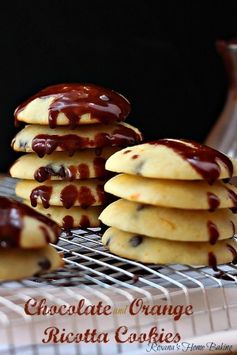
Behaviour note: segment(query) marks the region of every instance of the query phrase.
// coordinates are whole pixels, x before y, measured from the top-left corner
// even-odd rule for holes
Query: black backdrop
[[[13,110],[23,100],[40,89],[51,84],[63,82],[92,82],[115,89],[128,97],[132,104],[132,112],[129,121],[139,127],[144,133],[146,140],[162,137],[179,137],[190,138],[202,141],[220,112],[224,103],[227,85],[225,73],[222,62],[215,49],[215,40],[221,38],[225,39],[237,36],[237,1],[159,0],[88,0],[12,1],[0,1],[0,110],[1,119],[0,140],[0,171],[6,171],[15,156],[9,146],[15,131],[13,124]]]

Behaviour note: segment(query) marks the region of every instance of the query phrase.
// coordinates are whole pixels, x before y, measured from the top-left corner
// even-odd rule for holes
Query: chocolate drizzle
[[[233,257],[232,263],[236,264],[237,262],[237,253],[236,249],[232,246],[233,245],[227,244],[227,247],[231,253],[232,253]]]
[[[2,247],[11,248],[20,247],[21,242],[20,240],[21,236],[21,232],[24,227],[24,217],[29,216],[46,225],[51,229],[54,235],[56,241],[60,233],[60,229],[57,224],[46,216],[39,213],[28,206],[21,203],[12,199],[4,197],[0,197],[0,216],[1,214],[0,223],[0,246]],[[47,243],[52,241],[47,230],[44,226],[39,226]]]
[[[219,236],[219,232],[217,227],[216,224],[211,221],[209,221],[208,220],[207,225],[209,236],[209,240],[211,245],[217,244],[216,243],[218,240]]]
[[[84,180],[90,178],[90,172],[88,164],[82,163],[77,166],[73,165],[66,167],[62,165],[57,171],[52,166],[48,165],[44,167],[41,167],[36,170],[34,174],[34,179],[39,182],[43,182],[52,178],[50,177],[58,177],[64,180],[68,181],[72,181],[76,179]],[[95,175],[94,177],[101,178],[99,177],[104,177],[108,176],[108,172],[105,169],[105,165],[106,159],[99,157],[95,157],[93,164]]]
[[[220,204],[220,200],[218,196],[213,193],[209,192],[207,192],[208,202],[209,207],[209,211],[213,212],[214,211],[217,209]]]
[[[86,228],[90,227],[90,222],[89,218],[85,215],[82,215],[80,221],[80,225],[82,228]]]
[[[41,185],[39,186],[38,186],[34,189],[32,191],[30,196],[31,204],[34,208],[35,207],[37,206],[38,198],[40,199],[43,206],[46,209],[50,207],[50,203],[49,203],[51,196],[52,192],[52,188],[51,186]]]
[[[68,215],[66,215],[63,219],[63,228],[65,229],[69,229],[74,227],[74,218],[72,216]]]
[[[141,141],[141,136],[131,128],[117,124],[112,132],[103,132],[96,134],[94,138],[92,139],[75,134],[58,135],[52,134],[40,134],[34,137],[32,141],[32,149],[39,157],[43,157],[46,154],[52,154],[55,150],[64,151],[68,152],[68,156],[72,156],[75,152],[85,148],[102,148],[106,146],[122,146],[133,145]]]
[[[108,172],[105,169],[105,167],[106,159],[105,159],[102,157],[96,157],[93,162],[93,164],[96,178],[97,177],[104,177],[108,176]]]
[[[17,122],[19,113],[32,101],[37,98],[46,98],[52,96],[53,100],[49,107],[48,114],[48,122],[50,127],[54,128],[58,126],[57,118],[60,113],[64,113],[68,120],[69,127],[72,129],[80,124],[81,116],[88,113],[100,123],[108,123],[114,121],[121,121],[125,120],[131,110],[130,104],[127,99],[115,91],[91,84],[75,83],[62,83],[64,84],[53,85],[42,90],[18,106],[15,112],[15,122]]]
[[[78,189],[75,185],[71,184],[64,187],[61,192],[60,197],[62,204],[66,209],[68,209],[75,205],[78,200],[80,206],[83,208],[87,208],[95,204],[96,200],[92,193],[90,188],[86,186],[82,186]],[[105,193],[103,187],[103,185],[99,185],[96,187],[96,191],[98,195],[98,198],[101,204],[103,204],[105,200]]]
[[[236,233],[236,230],[235,225],[233,221],[230,221],[231,225],[232,225],[233,235],[237,234]]]
[[[230,159],[226,156],[220,152],[214,149],[198,143],[191,140],[181,140],[161,139],[161,140],[150,142],[150,144],[157,145],[163,145],[173,150],[180,156],[190,164],[197,172],[200,176],[210,184],[213,184],[220,177],[221,169],[219,165],[219,161],[225,166],[228,172],[229,177],[231,178],[233,174],[233,165]]]
[[[231,210],[233,213],[237,213],[237,194],[232,190],[228,188],[226,188],[228,192],[229,197],[231,200],[233,204],[233,208],[232,206]]]
[[[85,179],[89,178],[89,168],[87,164],[82,163],[78,165],[79,178],[81,179]]]
[[[215,256],[213,252],[209,252],[208,255],[208,264],[214,271],[218,271],[217,265],[217,261]]]

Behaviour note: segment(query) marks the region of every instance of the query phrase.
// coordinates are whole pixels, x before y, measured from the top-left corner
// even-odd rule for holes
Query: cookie
[[[26,278],[43,273],[52,271],[64,266],[64,263],[59,253],[52,247],[53,246],[48,245],[44,247],[39,249],[21,249],[17,248],[13,249],[6,249],[0,248],[0,280],[16,280]]]
[[[30,180],[22,180],[17,183],[16,188],[16,195],[26,200],[30,200],[33,207],[36,207],[39,202],[46,208],[50,207],[50,205],[57,206],[62,206],[68,209],[74,206],[80,206],[84,208],[94,206],[103,205],[106,201],[106,195],[103,188],[103,180],[89,179],[87,180],[77,180],[71,183],[64,181],[48,181],[45,183],[40,183]]]
[[[157,141],[138,145],[121,150],[109,158],[106,164],[106,169],[113,172],[124,173],[152,178],[184,180],[205,180],[211,183],[218,179],[225,179],[237,175],[237,161],[229,158],[223,154],[209,147],[197,143],[193,141],[168,139],[162,139]]]
[[[44,156],[43,158],[39,158],[36,154],[32,153],[21,156],[12,166],[10,170],[10,175],[15,178],[35,180],[39,182],[43,182],[49,179],[54,180],[67,180],[71,181],[77,179],[84,179],[100,177],[106,177],[109,173],[105,169],[105,162],[108,157],[120,148],[115,147],[106,147],[102,149],[88,149],[77,152],[70,158],[66,152],[55,152],[48,156]]]
[[[50,243],[56,243],[61,231],[58,225],[46,216],[43,215],[22,203],[12,199],[4,197],[0,197],[0,248],[40,248]]]
[[[115,123],[113,124],[107,124],[87,125],[73,130],[63,127],[57,128],[57,130],[53,130],[46,126],[36,125],[29,125],[22,129],[15,137],[12,142],[13,149],[17,151],[28,152],[34,152],[38,154],[38,156],[42,157],[46,154],[50,154],[56,151],[66,151],[69,155],[73,155],[76,151],[87,148],[101,148],[107,146],[120,146],[122,147],[135,144],[140,142],[142,138],[141,134],[138,129],[125,123]]]
[[[81,228],[96,227],[100,226],[100,221],[97,219],[102,211],[102,207],[91,207],[84,209],[80,207],[72,207],[67,210],[65,208],[58,206],[52,206],[46,209],[39,203],[35,208],[37,211],[47,216],[56,222],[63,228],[67,229],[81,227]],[[24,202],[30,206],[30,201],[25,200]]]
[[[103,244],[113,253],[122,257],[145,263],[164,264],[176,264],[201,265],[209,265],[214,267],[218,264],[228,263],[234,260],[236,261],[237,251],[237,243],[235,239],[222,240],[213,245],[207,242],[187,242],[173,241],[149,237],[132,233],[125,232],[115,228],[109,228],[104,234],[102,238]]]
[[[37,93],[19,106],[15,111],[15,120],[33,124],[49,125],[52,129],[59,125],[68,125],[75,128],[78,125],[100,123],[107,123],[115,121],[122,121],[126,119],[131,110],[129,101],[120,94],[116,92],[93,84],[73,83],[65,83],[48,87]]]
[[[99,218],[106,225],[122,229],[123,231],[142,234],[146,235],[150,237],[170,240],[198,242],[203,241],[208,241],[213,245],[219,240],[230,238],[234,235],[237,228],[237,215],[233,214],[229,209],[219,209],[214,212],[204,211],[175,209],[142,204],[121,199],[114,202],[105,208]]]
[[[214,210],[217,208],[237,208],[237,188],[233,185],[217,181],[214,185],[210,185],[205,181],[190,181],[176,180],[154,179],[124,174],[120,174],[107,181],[104,187],[106,191],[114,195],[125,199],[142,203],[160,206],[187,209],[199,209]]]

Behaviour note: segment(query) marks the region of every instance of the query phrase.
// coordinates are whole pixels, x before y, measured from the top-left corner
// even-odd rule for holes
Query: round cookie
[[[214,212],[204,211],[175,209],[142,204],[121,199],[112,203],[104,209],[99,218],[106,225],[122,229],[123,231],[135,233],[139,230],[139,233],[151,237],[172,240],[197,242],[204,241],[210,241],[213,245],[219,240],[230,238],[234,235],[237,227],[237,215],[233,214],[229,209],[219,209]]]
[[[91,207],[84,209],[80,207],[72,207],[68,210],[60,206],[52,206],[46,209],[39,203],[35,208],[37,211],[47,216],[56,222],[63,228],[67,229],[70,228],[76,228],[80,227],[82,228],[97,227],[100,225],[99,216],[102,211],[102,207]],[[25,200],[24,202],[30,206],[30,201]]]
[[[59,253],[52,247],[52,246],[48,245],[44,247],[39,249],[21,249],[17,248],[13,249],[6,249],[0,248],[0,280],[4,281],[9,280],[16,280],[26,278],[37,275],[43,273],[52,271],[64,266],[64,263]]]
[[[153,178],[165,179],[188,180],[206,180],[211,183],[218,179],[222,179],[237,175],[237,161],[229,158],[223,154],[211,148],[192,141],[168,139],[162,139],[154,142],[137,145],[133,147],[121,150],[109,158],[106,164],[106,169],[115,172],[136,175]]]
[[[237,243],[235,239],[224,240],[220,241],[213,245],[207,242],[199,242],[195,243],[191,242],[187,242],[173,241],[161,239],[157,239],[132,233],[125,232],[115,228],[109,228],[104,234],[102,238],[103,244],[108,247],[111,252],[122,257],[145,263],[164,264],[176,264],[201,265],[209,265],[214,267],[218,264],[228,263],[236,259],[237,251]]]
[[[37,157],[37,155],[33,153],[26,154],[22,156],[14,163],[10,169],[10,175],[15,178],[35,180],[42,182],[49,179],[54,180],[67,180],[71,181],[77,179],[83,179],[101,177],[105,177],[109,174],[105,169],[105,163],[109,156],[118,150],[120,148],[114,147],[106,147],[102,149],[88,149],[76,152],[71,158],[66,152],[54,152],[49,156],[45,156],[42,158]]]
[[[76,180],[72,183],[64,181],[49,181],[41,184],[35,181],[29,180],[22,180],[17,183],[15,191],[16,195],[24,199],[31,200],[31,206],[36,207],[39,202],[41,203],[45,209],[51,206],[49,205],[62,206],[68,209],[74,206],[80,206],[84,208],[101,205],[105,203],[106,199],[106,195],[103,188],[103,180],[90,179],[86,180]]]
[[[69,155],[73,155],[76,151],[87,148],[101,148],[107,146],[123,146],[134,145],[142,140],[142,136],[138,129],[132,126],[122,122],[122,123],[107,124],[87,125],[73,130],[61,127],[56,130],[53,130],[46,126],[34,125],[29,125],[22,129],[15,137],[12,142],[13,149],[17,151],[28,152],[34,152],[38,154],[38,156],[42,157],[46,154],[50,154],[56,151],[66,151]]]
[[[49,125],[52,129],[59,125],[70,125],[72,128],[78,125],[100,123],[107,123],[115,121],[124,121],[131,111],[130,104],[126,98],[117,92],[93,84],[77,83],[64,83],[51,86],[44,89],[37,93],[19,106],[15,111],[15,117],[16,121],[21,121],[33,124]]]
[[[56,243],[61,231],[58,225],[52,220],[20,202],[6,197],[0,197],[0,249],[5,248],[40,248],[50,243]]]
[[[214,210],[217,208],[237,208],[237,188],[230,184],[226,184],[221,181],[217,181],[213,186],[204,181],[190,181],[176,180],[154,179],[124,174],[120,174],[107,181],[104,187],[106,191],[114,195],[125,199],[142,203],[160,206],[187,209],[199,209]]]

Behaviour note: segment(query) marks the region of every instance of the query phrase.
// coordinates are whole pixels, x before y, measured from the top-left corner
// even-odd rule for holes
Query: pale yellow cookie
[[[0,196],[0,248],[39,248],[43,247],[49,243],[56,243],[61,231],[59,227],[55,222],[26,205],[16,200]]]
[[[120,174],[107,181],[104,188],[108,192],[116,196],[129,200],[159,206],[186,209],[209,209],[213,210],[216,208],[229,208],[237,206],[237,189],[235,186],[218,181],[215,184],[211,185],[204,181],[190,181],[176,180],[154,179],[124,174]]]
[[[220,264],[232,262],[237,251],[237,243],[235,239],[222,240],[213,245],[207,242],[182,242],[159,239],[122,231],[116,228],[109,228],[104,234],[102,238],[103,244],[113,253],[119,256],[145,263],[164,264],[176,264],[201,265],[209,265],[215,267],[216,264]]]
[[[85,125],[76,129],[63,128],[61,127],[53,130],[47,126],[33,125],[29,125],[22,129],[15,137],[12,142],[13,149],[17,151],[28,152],[36,152],[41,158],[46,154],[50,154],[56,151],[66,151],[70,155],[74,154],[77,151],[86,148],[101,148],[107,146],[120,146],[122,147],[135,144],[140,142],[142,138],[141,134],[138,129],[128,124],[121,122],[123,123],[89,125]]]
[[[16,280],[26,278],[43,273],[49,272],[57,269],[63,267],[64,263],[59,253],[52,247],[52,246],[48,245],[44,247],[39,249],[21,249],[17,248],[13,249],[0,249],[0,280]]]
[[[48,156],[44,156],[43,158],[39,158],[36,154],[32,153],[21,156],[12,166],[10,170],[10,175],[15,178],[35,180],[42,182],[49,179],[54,180],[68,180],[83,179],[108,176],[108,172],[105,171],[105,161],[109,156],[119,149],[116,147],[106,147],[100,150],[88,149],[76,152],[71,158],[66,152],[55,152]]]
[[[218,179],[230,178],[229,165],[224,163],[228,161],[228,158],[220,153],[208,147],[203,146],[195,142],[178,140],[166,139],[168,140],[159,140],[153,143],[146,143],[123,149],[111,156],[106,163],[106,168],[110,171],[154,178],[165,179],[190,180],[202,180],[204,179],[212,181],[212,173],[215,174],[213,180]],[[237,175],[237,161],[233,159],[229,163],[233,165],[233,176]],[[169,145],[170,142],[174,143],[178,143],[179,150],[172,149]],[[160,144],[163,142],[168,142],[168,145]],[[197,145],[197,149],[193,148]],[[201,173],[205,174],[203,177]],[[184,153],[182,150],[184,147]],[[201,171],[198,170],[199,167]]]
[[[27,200],[31,200],[31,206],[36,207],[38,203],[42,204],[44,208],[48,208],[50,205],[57,206],[63,206],[66,208],[70,208],[74,206],[80,206],[84,208],[94,206],[103,205],[105,202],[105,194],[103,188],[103,180],[89,179],[87,180],[75,180],[74,182],[58,181],[48,181],[44,183],[40,183],[30,180],[22,180],[17,183],[16,188],[16,195]]]
[[[234,235],[237,227],[237,215],[232,213],[229,209],[220,209],[213,212],[206,211],[188,210],[161,207],[143,204],[121,199],[112,203],[104,209],[99,218],[106,225],[118,228],[128,232],[143,234],[150,237],[173,240],[199,242],[202,241],[209,241],[214,244],[217,240],[230,238]]]
[[[56,222],[63,228],[75,228],[79,227],[84,228],[93,227],[97,227],[100,225],[99,216],[102,211],[102,207],[91,207],[84,209],[80,207],[71,207],[70,209],[66,209],[60,206],[52,206],[46,209],[39,203],[35,208],[37,211],[49,217]],[[30,206],[30,201],[26,200],[24,202]]]

